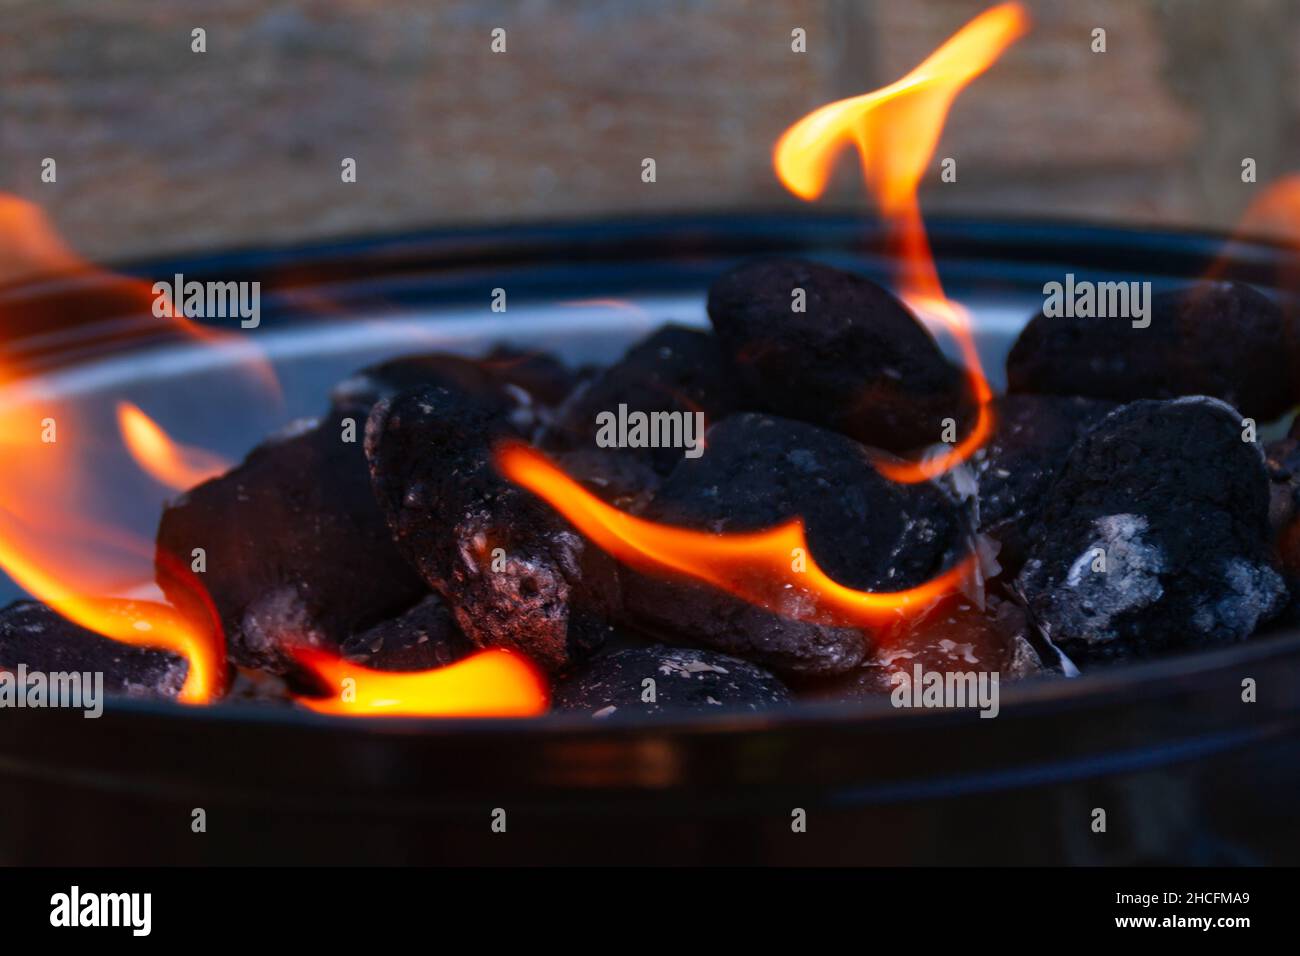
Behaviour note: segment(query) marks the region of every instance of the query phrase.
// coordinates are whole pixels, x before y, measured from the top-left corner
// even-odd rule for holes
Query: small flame
[[[296,659],[324,684],[341,689],[336,696],[321,698],[298,696],[298,702],[320,713],[356,716],[499,717],[529,717],[544,713],[549,705],[546,683],[535,668],[524,658],[504,650],[487,650],[440,669],[415,672],[390,672],[361,667],[319,650],[303,648],[295,652]]]
[[[918,610],[959,587],[973,571],[974,559],[969,558],[918,587],[898,592],[866,592],[843,586],[829,577],[812,558],[801,521],[796,519],[767,531],[721,535],[656,523],[624,513],[593,496],[536,450],[510,441],[497,448],[495,458],[498,469],[508,478],[547,501],[589,539],[617,559],[647,572],[674,572],[702,581],[783,616],[835,626],[875,627],[895,620],[903,611]],[[804,570],[795,570],[795,554],[805,555]]]
[[[1220,254],[1207,270],[1204,279],[1208,281],[1220,281],[1227,275],[1233,262],[1233,253],[1239,249],[1238,242],[1262,239],[1277,241],[1286,244],[1293,252],[1300,247],[1300,174],[1293,173],[1284,176],[1271,183],[1250,203]],[[1293,291],[1300,287],[1300,266],[1295,255],[1278,256],[1274,283],[1280,290]]]
[[[184,446],[172,440],[162,428],[139,407],[127,401],[120,401],[117,406],[118,424],[126,446],[137,463],[144,471],[160,483],[177,491],[185,491],[229,470],[231,464],[219,456],[202,449]]]
[[[881,461],[878,466],[882,474],[897,482],[914,483],[937,477],[963,461],[985,443],[993,427],[992,394],[975,349],[969,312],[945,296],[928,242],[917,197],[919,185],[937,145],[952,101],[972,80],[990,67],[1008,46],[1028,31],[1028,15],[1019,3],[1005,3],[979,14],[908,75],[883,89],[824,105],[790,127],[776,143],[773,159],[778,179],[795,195],[810,202],[823,194],[837,154],[851,144],[857,149],[867,187],[877,199],[900,269],[898,279],[900,295],[929,326],[948,331],[959,344],[971,390],[980,410],[972,431],[958,445],[918,462]]]

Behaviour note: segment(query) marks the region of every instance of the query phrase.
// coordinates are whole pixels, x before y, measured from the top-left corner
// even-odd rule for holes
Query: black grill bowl
[[[771,715],[611,724],[573,716],[490,721],[337,718],[233,704],[202,708],[114,700],[98,721],[60,710],[0,710],[0,864],[263,863],[912,863],[1242,864],[1300,863],[1300,634],[1279,631],[1232,647],[1058,680],[1003,686],[999,717],[981,720],[976,712],[899,712],[884,699],[865,705],[805,705]],[[442,233],[145,264],[127,270],[148,276],[261,280],[264,327],[301,333],[304,343],[347,325],[350,315],[485,303],[494,287],[510,289],[511,307],[594,297],[672,294],[700,300],[708,280],[742,257],[771,253],[807,255],[887,275],[876,231],[853,217],[768,217],[657,220]],[[1045,281],[1064,273],[1171,282],[1201,275],[1224,249],[1222,237],[1049,224],[952,221],[931,228],[941,272],[955,296],[1030,303]],[[28,376],[48,376],[107,359],[126,369],[158,342],[126,317],[104,314],[66,330],[13,337],[5,346],[11,362]],[[1287,250],[1260,241],[1230,247],[1226,274],[1272,288],[1286,265]],[[605,325],[553,333],[555,348],[580,352],[599,341],[606,352],[630,333]],[[47,284],[0,291],[0,305],[69,293]],[[296,378],[303,406],[320,406],[325,395]],[[1246,677],[1257,682],[1258,703],[1241,700]],[[335,306],[326,317],[304,306],[325,297]],[[237,439],[247,449],[265,430],[258,424]],[[191,831],[195,809],[206,814],[206,833]],[[796,808],[806,812],[806,833],[791,829]],[[496,810],[505,810],[505,833],[492,829]],[[1105,832],[1093,830],[1097,808],[1106,811]]]

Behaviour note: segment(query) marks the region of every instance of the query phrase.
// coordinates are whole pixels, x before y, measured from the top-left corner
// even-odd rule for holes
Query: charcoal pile
[[[302,685],[303,648],[378,672],[411,673],[449,668],[490,649],[530,659],[550,686],[552,710],[602,719],[765,711],[793,702],[883,700],[935,673],[991,681],[1048,680],[1122,662],[1246,640],[1283,614],[1300,621],[1291,593],[1300,593],[1300,432],[1264,447],[1247,419],[1274,420],[1297,400],[1290,322],[1266,296],[1239,284],[1200,285],[1155,296],[1147,326],[1038,316],[1029,321],[1008,357],[1009,392],[992,404],[993,432],[969,460],[932,482],[891,480],[880,463],[919,460],[954,426],[964,436],[977,416],[969,380],[899,299],[864,277],[816,263],[774,259],[746,263],[718,278],[708,294],[709,330],[665,324],[605,369],[572,370],[556,357],[499,346],[478,360],[440,353],[407,356],[363,369],[334,388],[323,416],[265,440],[239,466],[179,496],[164,510],[157,537],[159,586],[182,611],[203,612],[175,568],[192,566],[220,618],[241,699],[269,699]],[[496,453],[505,441],[532,444],[582,489],[653,528],[683,529],[721,542],[800,520],[807,547],[763,602],[664,563],[630,561],[590,541],[561,507],[504,476]],[[185,662],[167,653],[117,646],[29,602],[0,611],[0,669],[25,662],[102,668],[115,692],[174,697],[185,677]],[[934,592],[875,620],[857,619],[798,575],[809,561],[839,587],[875,594],[915,590],[969,561],[975,570],[960,591]]]

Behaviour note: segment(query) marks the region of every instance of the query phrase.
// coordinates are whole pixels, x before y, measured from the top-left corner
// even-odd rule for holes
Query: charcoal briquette
[[[1020,334],[1007,359],[1008,391],[1079,395],[1122,402],[1199,395],[1221,398],[1257,421],[1270,421],[1281,415],[1300,398],[1295,360],[1300,333],[1295,323],[1273,301],[1248,285],[1232,282],[1207,282],[1151,295],[1149,327],[1137,327],[1126,317],[1087,318],[1035,316]]]
[[[899,300],[879,285],[853,273],[806,261],[772,259],[749,262],[716,279],[708,294],[708,312],[720,342],[749,394],[751,407],[824,426],[870,445],[899,452],[940,442],[948,418],[964,429],[974,408],[964,374],[945,357],[929,333]]]
[[[44,604],[22,599],[0,610],[0,670],[16,671],[20,664],[29,672],[56,673],[102,673],[104,692],[125,696],[175,698],[181,689],[188,673],[188,662],[182,657],[165,650],[128,645],[100,635],[71,622]]]
[[[1218,644],[1245,639],[1283,607],[1287,593],[1272,556],[1269,520],[1270,484],[1260,446],[1244,440],[1240,412],[1217,399],[1201,396],[1165,401],[1143,400],[1119,407],[1095,425],[1073,448],[1031,532],[1033,547],[1016,583],[1038,628],[1079,666],[1129,658],[1147,658],[1179,648]]]
[[[399,547],[428,584],[448,602],[462,631],[479,647],[504,647],[524,653],[553,671],[589,656],[606,639],[610,610],[618,604],[617,575],[611,559],[592,546],[543,501],[501,477],[492,458],[496,441],[519,436],[506,418],[452,388],[423,386],[376,405],[366,426],[366,448],[373,486]]]
[[[346,412],[336,412],[316,426],[259,445],[238,467],[181,495],[164,510],[158,533],[158,582],[173,604],[201,615],[203,608],[193,606],[192,587],[172,576],[171,567],[193,567],[195,549],[202,549],[203,571],[195,576],[213,600],[225,630],[230,657],[237,663],[282,674],[294,665],[287,646],[298,644],[335,650],[351,635],[416,603],[429,590],[397,549],[372,492],[362,444],[363,420],[350,433],[343,422]]]
[[[566,474],[593,494],[622,511],[639,514],[653,497],[663,479],[647,457],[628,450],[591,448],[584,447],[555,453],[554,461]]]
[[[701,413],[706,427],[742,406],[734,370],[729,367],[713,334],[669,323],[632,347],[620,360],[577,391],[562,407],[557,424],[547,432],[544,442],[549,450],[607,451],[596,443],[600,429],[597,417],[605,413],[617,415],[621,405],[630,413],[690,416]],[[683,458],[685,449],[681,444],[661,443],[659,447],[638,447],[618,449],[649,462],[658,474],[666,474]]]
[[[551,406],[559,404],[573,389],[577,377],[554,357],[538,352],[527,352],[499,346],[482,359],[472,359],[448,353],[432,353],[404,356],[367,367],[337,385],[330,394],[334,410],[354,415],[363,423],[376,402],[420,386],[440,386],[452,389],[509,418],[521,433],[530,434],[550,421]]]
[[[1077,439],[1114,407],[1114,403],[1077,397],[1025,394],[1000,396],[994,403],[994,431],[987,443],[976,452],[969,463],[977,483],[979,530],[1001,544],[996,558],[1004,572],[1013,575],[1023,563],[1029,545],[1028,532],[1042,502]]]
[[[462,634],[449,607],[439,595],[431,594],[412,608],[398,616],[380,623],[349,638],[342,646],[343,655],[351,661],[376,670],[401,671],[418,671],[440,668],[467,656],[475,650],[474,645]]]
[[[681,461],[642,514],[648,519],[722,534],[770,529],[798,516],[803,519],[812,559],[831,577],[845,586],[872,591],[896,591],[919,585],[950,567],[966,551],[969,536],[963,516],[938,488],[929,484],[899,485],[882,478],[872,466],[873,453],[849,438],[806,423],[747,412],[730,417],[708,430],[706,453],[699,459]],[[745,602],[718,588],[669,576],[627,572],[624,579],[627,612],[636,626],[680,643],[704,646],[751,660],[783,675],[841,673],[857,666],[865,650],[860,629],[793,619]]]
[[[586,713],[599,718],[617,719],[633,716],[677,713],[694,714],[762,711],[788,702],[789,694],[785,686],[772,674],[744,660],[710,651],[657,645],[616,651],[591,662],[561,680],[555,687],[552,706],[554,710]]]
[[[796,691],[815,699],[848,701],[889,694],[905,679],[914,683],[917,670],[947,674],[998,674],[999,685],[1049,672],[1032,643],[1030,626],[1024,610],[1012,601],[991,595],[983,608],[963,595],[953,595],[924,610],[921,614],[905,618],[871,637],[871,651],[857,669],[832,679],[796,684]]]

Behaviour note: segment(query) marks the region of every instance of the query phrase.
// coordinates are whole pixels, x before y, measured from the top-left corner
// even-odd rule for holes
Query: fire
[[[191,595],[185,612],[161,602],[139,599],[140,588],[156,578],[153,543],[102,519],[101,462],[119,453],[116,443],[70,403],[43,390],[39,382],[24,379],[0,358],[0,447],[0,566],[18,586],[74,623],[121,643],[168,650],[186,657],[190,667],[178,699],[188,703],[205,703],[224,692],[227,676],[224,636],[208,595],[188,567],[163,556],[164,571]],[[24,287],[10,286],[0,313],[0,332],[20,338],[50,321],[66,324],[127,315],[149,318],[156,300],[148,281],[111,274],[78,257],[55,232],[39,207],[0,193],[0,280],[13,283],[71,282],[66,288],[39,284],[36,295],[24,297]],[[233,340],[233,333],[202,329],[186,319],[160,319],[165,329],[198,338]],[[148,446],[151,421],[132,406],[125,414],[142,448]],[[193,464],[202,456],[175,447],[170,465]],[[152,438],[154,451],[171,445],[159,431]],[[158,464],[168,463],[167,455],[156,456]]]
[[[322,698],[298,696],[299,702],[320,713],[359,716],[495,717],[529,717],[544,713],[548,706],[547,685],[536,669],[522,657],[503,650],[489,650],[436,670],[413,672],[379,671],[354,665],[330,654],[311,648],[296,651],[298,662],[328,686],[341,689],[338,695]]]
[[[846,587],[831,579],[813,560],[802,525],[798,518],[767,531],[724,535],[659,524],[624,513],[595,497],[535,450],[517,443],[507,443],[496,449],[496,465],[507,478],[538,495],[566,517],[585,536],[614,557],[643,571],[679,573],[727,591],[746,601],[785,616],[836,626],[875,626],[894,620],[902,611],[920,609],[960,586],[974,568],[972,557],[918,587],[898,592],[865,592]],[[796,570],[792,555],[804,554],[803,570]]]
[[[137,406],[122,400],[117,406],[117,419],[123,439],[132,456],[142,469],[157,481],[175,490],[184,491],[229,470],[231,464],[219,456],[202,449],[189,447],[174,442],[158,424]]]
[[[1284,243],[1294,250],[1300,245],[1300,174],[1294,173],[1284,176],[1271,183],[1250,203],[1220,254],[1207,270],[1204,278],[1209,281],[1219,281],[1225,277],[1233,260],[1236,240],[1268,239]],[[1275,283],[1279,288],[1290,291],[1300,287],[1300,269],[1293,256],[1280,256],[1278,262]]]
[[[936,148],[952,101],[972,80],[990,67],[1008,46],[1028,31],[1028,15],[1019,3],[1005,3],[978,15],[905,77],[882,89],[825,105],[796,122],[778,140],[772,157],[778,178],[794,195],[811,202],[823,193],[838,153],[851,144],[857,149],[867,188],[877,199],[899,267],[899,294],[928,324],[951,333],[959,346],[979,415],[969,434],[953,447],[919,462],[882,461],[877,465],[882,474],[896,482],[915,483],[939,476],[962,462],[985,443],[993,427],[992,394],[974,346],[969,312],[945,295],[937,273],[922,220],[917,191]]]
[[[772,160],[781,183],[802,199],[814,200],[823,193],[836,155],[847,145],[856,146],[868,188],[877,198],[899,266],[899,293],[924,321],[953,335],[960,348],[979,415],[969,433],[956,445],[914,463],[880,459],[875,465],[880,474],[901,484],[930,480],[966,460],[986,441],[993,427],[992,394],[974,346],[970,313],[943,293],[922,220],[916,191],[938,143],[950,105],[963,88],[996,61],[1003,51],[1028,30],[1028,16],[1018,3],[1006,3],[977,16],[907,76],[883,89],[823,106],[791,126],[776,143]],[[496,464],[505,476],[547,501],[594,543],[623,562],[649,572],[679,574],[717,587],[783,616],[835,625],[877,628],[907,612],[920,610],[961,586],[976,569],[974,555],[914,589],[890,593],[861,592],[834,581],[813,561],[800,519],[766,531],[722,535],[655,523],[626,514],[593,496],[536,451],[512,442],[496,449]],[[791,560],[796,553],[806,556],[803,564]]]
[[[207,612],[189,617],[169,605],[128,597],[154,576],[152,545],[122,529],[101,524],[89,502],[96,492],[91,453],[96,450],[97,437],[83,430],[75,415],[59,403],[18,395],[10,388],[0,399],[0,544],[0,566],[22,588],[72,622],[121,643],[170,650],[188,659],[189,671],[179,699],[189,703],[205,703],[223,691],[226,680],[225,642],[205,592],[186,566],[168,572],[195,594],[194,606]]]

